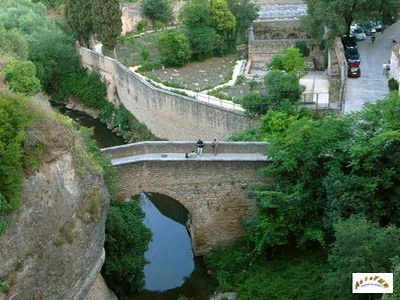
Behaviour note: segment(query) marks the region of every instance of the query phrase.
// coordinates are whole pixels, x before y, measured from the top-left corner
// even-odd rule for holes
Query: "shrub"
[[[136,30],[139,32],[143,32],[145,30],[146,26],[145,22],[142,20],[140,20],[136,25]]]
[[[249,93],[240,98],[238,101],[246,111],[249,114],[258,116],[264,114],[268,109],[270,104],[268,99],[263,95],[258,92],[249,92]]]
[[[40,91],[41,88],[39,79],[36,78],[36,69],[34,64],[30,61],[20,61],[14,60],[7,63],[4,68],[5,79],[9,86],[12,91],[29,95],[33,95]]]
[[[391,77],[388,81],[388,86],[390,91],[398,91],[399,89],[399,83],[396,79],[392,78]]]
[[[106,221],[105,240],[106,259],[102,271],[111,287],[113,287],[113,283],[127,283],[132,291],[140,291],[144,284],[144,280],[143,267],[147,262],[144,256],[146,250],[151,239],[151,232],[143,225],[144,214],[137,199],[125,202],[112,201],[109,210]]]
[[[273,70],[282,70],[288,72],[294,72],[300,74],[304,72],[305,66],[304,58],[302,54],[298,48],[285,48],[281,54],[273,56],[271,62],[267,66]]]
[[[295,44],[295,48],[298,48],[300,51],[303,57],[308,57],[310,53],[310,50],[306,42],[304,41],[296,41]]]
[[[140,54],[143,60],[146,61],[149,59],[150,55],[149,51],[145,48],[142,48],[140,52]]]
[[[336,299],[351,299],[351,274],[359,272],[390,272],[392,268],[391,258],[400,257],[400,229],[394,226],[383,228],[378,225],[367,220],[363,217],[353,216],[346,220],[338,221],[334,226],[335,235],[336,239],[330,252],[328,260],[334,271],[328,274],[328,280],[327,284],[330,289],[330,294]]]
[[[288,100],[292,103],[299,101],[303,91],[303,87],[300,85],[299,80],[296,74],[292,73],[287,73],[278,70],[274,70],[267,73],[264,80],[267,92],[267,96],[270,100],[275,106],[279,106],[284,100]]]
[[[172,30],[169,30],[162,34],[157,43],[158,49],[161,57],[162,63],[168,66],[182,66],[189,61],[191,54],[188,38],[182,33],[177,32]]]
[[[171,5],[169,0],[143,0],[142,5],[144,14],[147,16],[154,22],[156,21],[165,22],[169,21],[172,17],[172,12]]]
[[[235,83],[235,85],[239,85],[243,83],[245,79],[246,78],[242,75],[239,75],[236,80]]]

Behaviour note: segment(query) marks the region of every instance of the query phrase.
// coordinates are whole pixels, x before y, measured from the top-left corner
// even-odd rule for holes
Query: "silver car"
[[[368,37],[367,36],[363,30],[358,26],[357,25],[354,25],[350,26],[350,31],[349,35],[354,37],[358,40],[364,40]]]

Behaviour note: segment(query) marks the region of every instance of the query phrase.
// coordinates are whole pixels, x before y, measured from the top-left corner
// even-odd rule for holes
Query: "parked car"
[[[342,43],[345,50],[348,49],[356,49],[357,47],[357,45],[356,38],[348,35],[343,35],[341,38]]]
[[[357,78],[361,76],[361,72],[359,63],[349,63],[348,66],[348,77],[352,77]]]
[[[345,52],[345,57],[348,63],[360,63],[361,61],[361,59],[357,49],[346,49]]]
[[[357,25],[354,25],[350,26],[350,31],[349,35],[354,37],[358,40],[365,40],[367,36],[366,35],[364,31],[358,26]]]
[[[373,26],[372,26],[371,22],[367,22],[363,23],[359,23],[355,24],[358,28],[362,30],[367,36],[370,36],[376,33],[376,28]]]
[[[373,28],[375,28],[375,30],[379,32],[383,30],[384,30],[384,25],[383,21],[379,20],[377,21],[371,21],[370,23]]]

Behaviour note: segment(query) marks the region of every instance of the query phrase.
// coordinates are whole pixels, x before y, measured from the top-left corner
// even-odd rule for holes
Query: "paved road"
[[[344,96],[345,100],[344,112],[348,112],[361,110],[364,103],[369,102],[374,102],[383,98],[386,93],[388,93],[387,78],[383,75],[382,64],[389,63],[391,48],[393,39],[400,40],[400,22],[397,22],[385,30],[383,34],[379,32],[376,33],[376,39],[374,44],[371,43],[371,38],[368,36],[366,40],[358,42],[358,46],[361,57],[361,78],[348,78],[346,83]]]

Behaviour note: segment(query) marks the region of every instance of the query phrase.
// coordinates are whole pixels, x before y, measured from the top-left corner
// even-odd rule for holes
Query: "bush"
[[[171,20],[172,16],[172,12],[171,5],[169,0],[143,0],[142,5],[144,14],[150,18],[153,22],[157,21],[164,22]]]
[[[388,86],[390,91],[398,91],[399,89],[399,84],[397,80],[393,78],[390,78],[388,81]]]
[[[358,217],[354,216],[346,220],[341,220],[334,225],[335,235],[336,239],[330,252],[328,260],[334,271],[328,274],[328,286],[330,294],[336,299],[351,299],[351,273],[378,272],[391,272],[392,268],[392,263],[391,258],[400,257],[400,229],[394,226],[390,226],[382,229],[378,224],[368,221],[363,217]]]
[[[158,49],[161,57],[162,63],[168,66],[182,66],[188,62],[190,58],[191,54],[188,38],[184,34],[171,30],[169,30],[162,34],[157,43]]]
[[[142,20],[140,20],[136,25],[136,30],[139,32],[143,32],[145,30],[146,26],[145,22]]]
[[[295,44],[295,48],[298,48],[300,51],[303,57],[308,57],[310,53],[310,50],[306,42],[304,41],[296,41]]]
[[[142,48],[140,52],[140,54],[143,60],[146,61],[149,59],[150,55],[149,51],[145,48]]]
[[[239,75],[236,80],[235,83],[235,85],[240,85],[244,82],[245,78],[244,75]]]
[[[304,58],[301,52],[298,48],[285,48],[281,54],[273,56],[271,62],[267,66],[273,70],[282,70],[288,72],[293,72],[299,75],[304,72],[305,66]]]
[[[23,168],[24,152],[23,143],[26,137],[25,131],[31,120],[28,110],[23,104],[27,100],[19,98],[6,96],[0,93],[0,179],[0,235],[5,231],[9,221],[7,214],[13,209],[18,207],[20,203],[21,186],[23,177]]]
[[[300,85],[298,76],[293,73],[287,73],[278,70],[274,70],[267,73],[264,80],[266,88],[267,96],[270,100],[275,106],[279,106],[284,100],[288,100],[292,103],[295,103],[300,100],[304,88]]]
[[[136,291],[141,290],[144,284],[144,279],[143,268],[147,262],[144,256],[146,250],[151,239],[151,232],[143,225],[144,214],[137,199],[126,202],[112,201],[107,215],[104,246],[106,251],[106,257],[102,272],[112,288],[114,284],[119,285],[121,282],[127,284],[132,291]]]
[[[34,64],[30,61],[20,61],[14,60],[7,63],[4,68],[5,79],[9,86],[12,91],[29,95],[33,95],[40,91],[41,88],[39,79],[36,78],[36,69]]]
[[[268,99],[263,95],[258,92],[250,92],[238,99],[238,103],[245,109],[248,114],[256,116],[259,116],[265,113],[269,109],[270,105],[270,103]]]

